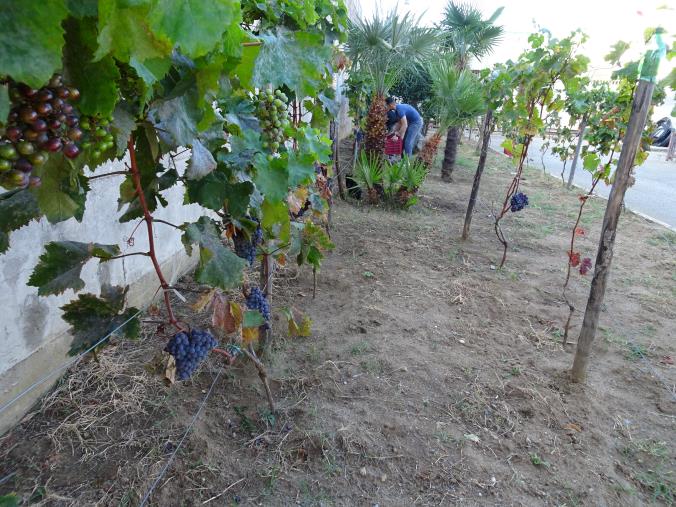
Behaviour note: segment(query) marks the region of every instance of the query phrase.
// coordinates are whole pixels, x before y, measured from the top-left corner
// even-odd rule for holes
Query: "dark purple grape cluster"
[[[514,195],[513,195],[510,201],[511,207],[511,212],[516,212],[521,210],[525,208],[529,204],[528,197],[523,193],[520,192]]]
[[[247,219],[252,220],[259,224],[253,234],[249,237],[246,236],[243,231],[237,231],[233,237],[233,241],[236,255],[248,261],[250,266],[252,266],[255,260],[257,247],[263,241],[263,232],[260,226],[259,220],[250,217],[246,217]]]
[[[258,310],[262,315],[266,322],[264,327],[268,329],[271,314],[269,302],[259,287],[253,287],[246,299],[246,305],[249,310]]]
[[[165,347],[165,351],[171,354],[175,358],[178,380],[184,380],[188,379],[206,357],[211,350],[216,347],[218,343],[215,339],[208,331],[197,329],[192,329],[189,334],[185,332],[180,332],[172,337]]]
[[[46,86],[36,89],[21,83],[10,83],[10,98],[12,105],[0,143],[0,185],[9,188],[27,187],[27,185],[38,186],[40,182],[39,178],[30,176],[33,168],[45,164],[50,152],[62,152],[67,158],[76,158],[80,152],[78,144],[83,135],[79,122],[78,112],[71,102],[78,100],[80,93],[77,89],[65,86],[61,75],[54,75]]]

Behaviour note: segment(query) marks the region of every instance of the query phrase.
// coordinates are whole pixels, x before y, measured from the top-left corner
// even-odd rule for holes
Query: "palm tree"
[[[358,71],[367,75],[372,83],[374,91],[367,116],[365,147],[367,152],[381,156],[384,147],[386,116],[387,109],[384,100],[389,88],[395,84],[405,72],[412,69],[416,64],[426,61],[434,54],[440,40],[438,31],[430,28],[418,27],[419,18],[414,18],[409,12],[401,16],[393,11],[383,17],[377,12],[371,20],[359,19],[349,23],[349,31],[346,51]]]
[[[481,11],[470,4],[458,3],[450,0],[446,7],[441,25],[444,35],[444,46],[453,56],[456,67],[460,70],[467,69],[472,59],[479,60],[492,52],[496,44],[500,42],[503,34],[503,27],[494,24],[504,8],[499,8],[487,19],[483,20]],[[453,126],[448,129],[444,159],[442,165],[442,178],[450,182],[455,165],[460,134],[460,126]]]
[[[432,89],[434,93],[433,102],[438,120],[440,130],[447,128],[461,125],[475,118],[484,112],[485,106],[483,88],[477,77],[469,70],[457,68],[455,58],[446,56],[430,64],[430,73],[432,80]]]
[[[463,124],[478,116],[483,112],[485,106],[482,85],[471,71],[458,69],[454,55],[447,54],[429,65],[429,72],[431,79],[431,87],[433,94],[431,107],[438,121],[438,130],[427,141],[420,154],[422,160],[429,169],[433,161],[444,130],[456,129]]]

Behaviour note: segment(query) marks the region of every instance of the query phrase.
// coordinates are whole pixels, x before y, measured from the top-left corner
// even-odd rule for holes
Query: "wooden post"
[[[579,137],[571,167],[568,179],[567,186],[568,190],[572,187],[574,176],[576,169],[582,146],[586,130],[587,115],[585,114],[582,118],[579,127]]]
[[[599,317],[604,297],[612,260],[615,237],[620,214],[635,158],[647,117],[655,84],[640,79],[634,97],[631,114],[609,198],[603,222],[594,273],[581,331],[579,337],[571,374],[573,382],[585,382],[591,349],[598,326]]]
[[[480,183],[486,160],[491,133],[493,127],[492,122],[493,111],[488,108],[483,125],[483,128],[480,135],[482,139],[480,158],[478,164],[475,174],[472,188],[464,223],[462,235],[462,240],[468,240],[473,211],[478,194]]]
[[[332,154],[334,174],[338,184],[339,193],[341,200],[346,200],[345,181],[345,177],[340,169],[339,160],[338,131],[337,123],[333,119],[330,123],[330,137],[332,141]]]
[[[486,125],[486,115],[484,115],[482,125],[479,131],[479,138],[478,138],[476,147],[475,151],[475,155],[480,155],[483,145],[483,138],[484,132]]]

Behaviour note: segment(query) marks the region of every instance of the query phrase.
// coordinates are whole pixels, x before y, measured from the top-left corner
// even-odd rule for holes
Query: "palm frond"
[[[440,33],[436,30],[418,27],[419,19],[408,13],[401,15],[394,10],[383,16],[377,11],[371,20],[358,19],[349,23],[349,36],[345,51],[356,66],[367,73],[371,78],[377,93],[384,95],[403,73],[414,65],[431,57],[440,43]]]
[[[445,9],[441,27],[445,33],[444,43],[446,48],[456,53],[457,62],[459,67],[466,67],[471,58],[481,59],[492,52],[494,48],[502,39],[504,31],[503,27],[494,24],[502,11],[502,7],[496,10],[488,19],[484,20],[481,11],[469,3],[458,3],[450,0]]]
[[[463,70],[458,70],[452,57],[444,57],[430,65],[430,73],[432,80],[432,85],[435,95],[435,104],[438,114],[440,127],[445,128],[461,125],[482,113],[485,107],[482,87],[480,82],[471,71]]]

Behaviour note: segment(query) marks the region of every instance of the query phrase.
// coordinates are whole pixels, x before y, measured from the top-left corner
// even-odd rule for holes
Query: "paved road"
[[[626,191],[625,204],[631,210],[642,214],[668,225],[672,229],[676,230],[676,161],[665,162],[665,152],[651,152],[646,162],[635,171],[636,183]],[[544,164],[548,172],[560,179],[563,164],[559,158],[548,151],[544,157]],[[582,162],[578,161],[574,182],[576,186],[587,189],[591,186],[592,181],[591,174],[582,168]],[[529,151],[530,166],[542,168],[540,150],[543,143],[542,139],[537,138],[532,141]],[[491,148],[501,151],[500,145],[504,139],[500,134],[494,134],[491,139]],[[595,193],[607,198],[611,187],[600,182]],[[565,177],[567,182],[571,160],[566,164],[566,172]]]

